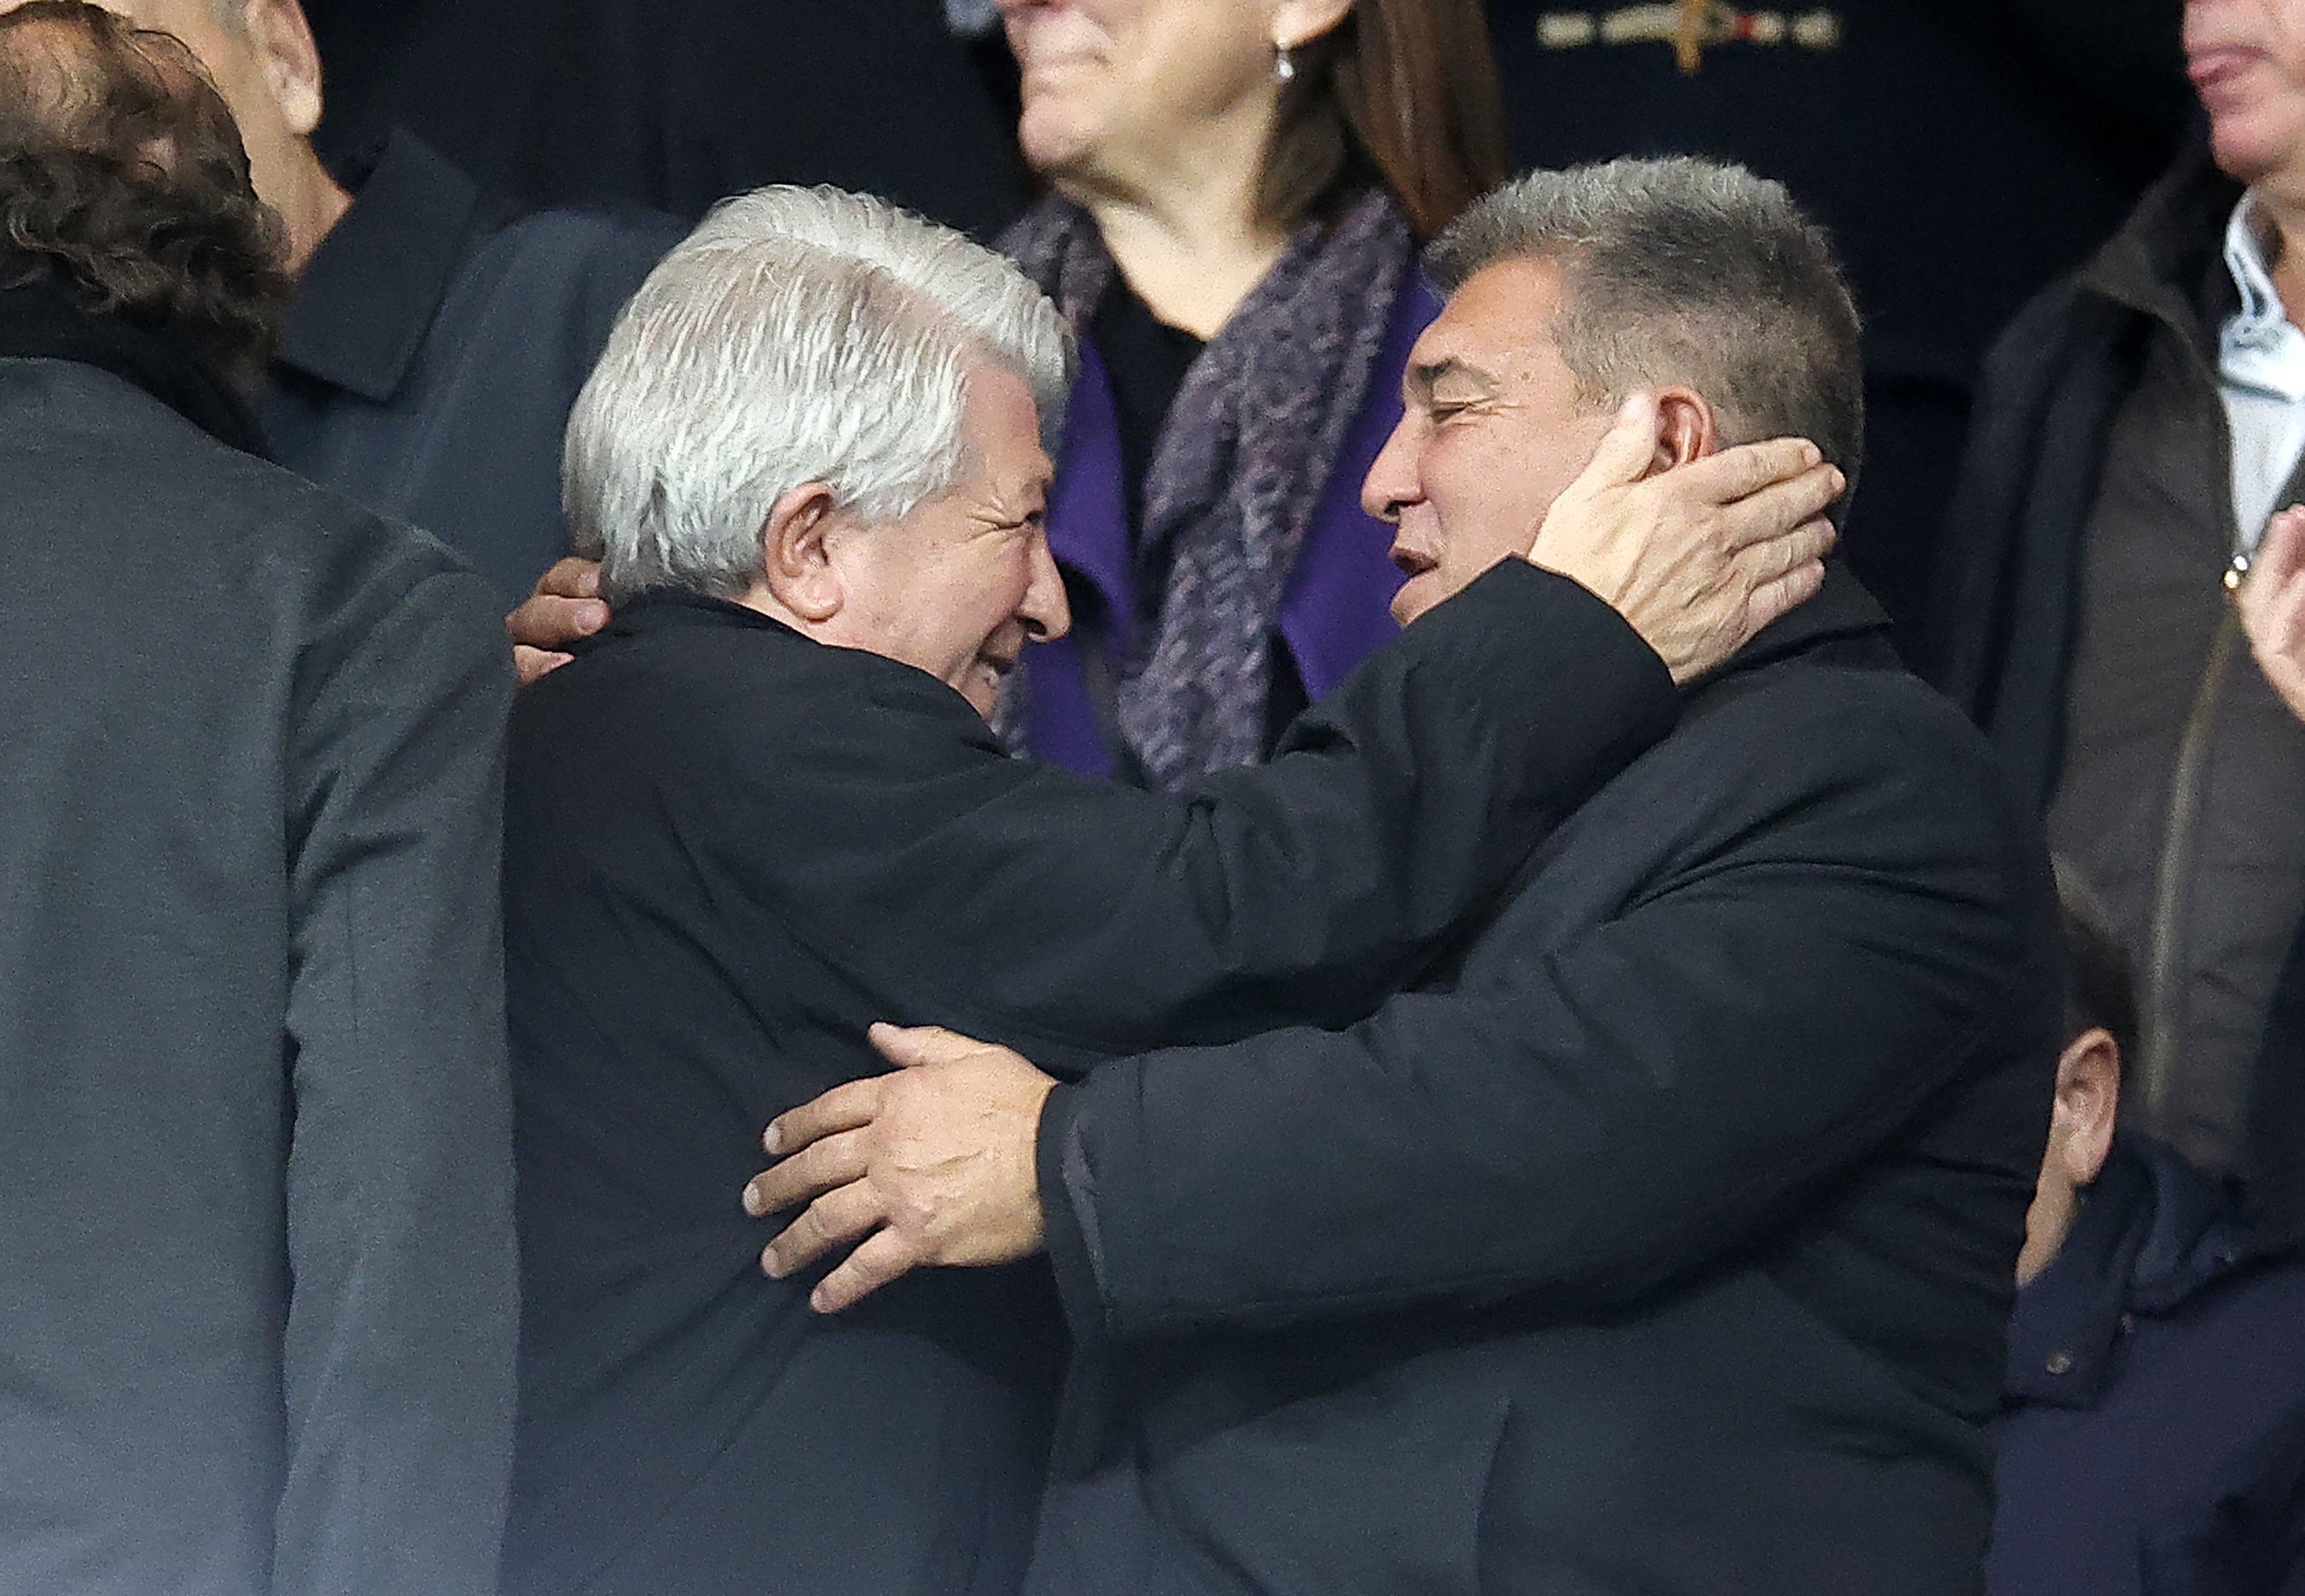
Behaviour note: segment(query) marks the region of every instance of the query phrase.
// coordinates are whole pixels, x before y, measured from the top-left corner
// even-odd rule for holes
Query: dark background
[[[1837,49],[1729,43],[1686,75],[1662,42],[1548,50],[1538,40],[1543,13],[1619,10],[1590,0],[1495,0],[1491,8],[1517,159],[1550,166],[1629,153],[1698,152],[1732,157],[1784,181],[1839,240],[1867,318],[1871,454],[1850,531],[1851,560],[1902,622],[1916,613],[1963,434],[1977,363],[1994,333],[2029,295],[2107,237],[2185,133],[2193,107],[2178,55],[2178,0],[1796,0],[1782,15],[1830,10],[1841,25]],[[989,240],[1029,199],[1010,136],[1014,88],[998,38],[972,45],[952,37],[937,0],[310,0],[331,87],[323,148],[344,154],[399,120],[431,140],[489,184],[535,205],[622,201],[696,216],[718,197],[768,182],[829,183],[876,191]]]

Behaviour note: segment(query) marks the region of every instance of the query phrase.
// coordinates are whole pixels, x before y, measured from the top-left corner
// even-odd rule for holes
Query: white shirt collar
[[[2224,259],[2241,296],[2241,309],[2234,320],[2251,327],[2275,331],[2288,319],[2274,283],[2256,221],[2256,199],[2253,191],[2243,195],[2229,221],[2224,247]]]
[[[2235,209],[2226,232],[2225,259],[2241,303],[2220,331],[2220,375],[2226,383],[2292,403],[2305,401],[2305,337],[2288,315],[2275,288],[2256,221],[2255,195],[2245,195]]]

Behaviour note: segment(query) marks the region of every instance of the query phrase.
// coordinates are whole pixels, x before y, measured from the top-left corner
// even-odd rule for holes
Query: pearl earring
[[[1288,46],[1276,43],[1274,47],[1276,53],[1274,73],[1276,81],[1282,85],[1291,83],[1296,76],[1296,68]]]

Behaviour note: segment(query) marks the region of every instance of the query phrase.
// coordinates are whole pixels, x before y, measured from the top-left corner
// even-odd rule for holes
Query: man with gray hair
[[[1833,568],[1821,589],[1713,673],[1684,681],[1676,727],[1582,796],[1470,945],[1364,1021],[1112,1060],[1061,1084],[1010,1049],[938,1030],[875,1033],[898,1074],[840,1088],[770,1125],[772,1167],[745,1188],[753,1212],[810,1206],[769,1244],[768,1269],[782,1277],[863,1242],[816,1286],[821,1308],[869,1305],[914,1268],[1050,1254],[1077,1350],[1028,1589],[1041,1596],[1960,1596],[1978,1590],[1993,1498],[1986,1425],[1998,1399],[2012,1277],[2044,1137],[2058,1041],[2054,901],[2037,828],[2002,788],[1982,739],[1896,662],[1877,607]],[[1736,168],[1679,159],[1533,174],[1488,197],[1433,247],[1428,263],[1451,298],[1410,356],[1405,419],[1368,476],[1365,502],[1396,523],[1404,620],[1432,610],[1555,507],[1635,388],[1655,395],[1643,463],[1666,483],[1738,440],[1804,428],[1853,472],[1861,427],[1857,318],[1824,242],[1780,188]],[[1606,678],[1590,665],[1552,684],[1564,696]]]
[[[566,456],[569,515],[616,607],[612,624],[526,693],[514,713],[505,898],[524,1278],[523,1385],[506,1583],[512,1592],[967,1596],[1019,1583],[1063,1359],[1061,1321],[1044,1266],[921,1275],[848,1315],[812,1314],[812,1280],[761,1278],[758,1238],[736,1201],[764,1120],[881,1066],[865,1038],[873,1022],[954,1019],[1078,1074],[1101,1057],[1361,1017],[1465,930],[1558,818],[1672,726],[1676,681],[1704,673],[1817,585],[1839,474],[1805,441],[1775,440],[1643,481],[1660,435],[1654,406],[1627,420],[1556,514],[1533,517],[1466,586],[1299,722],[1280,759],[1179,796],[1120,788],[1008,758],[985,724],[999,682],[1030,639],[1060,635],[1069,617],[1041,522],[1070,352],[1059,313],[1011,265],[948,232],[853,195],[784,188],[731,201],[661,264],[628,308],[573,416]],[[1032,1238],[1000,1236],[974,1262],[1028,1251]],[[1030,1193],[1030,1145],[1000,1177]]]

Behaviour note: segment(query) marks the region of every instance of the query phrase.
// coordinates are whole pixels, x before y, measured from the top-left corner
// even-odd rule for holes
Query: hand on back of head
[[[1816,594],[1824,582],[1823,560],[1838,536],[1824,513],[1845,491],[1845,479],[1809,441],[1790,437],[1736,446],[1669,471],[1650,473],[1657,442],[1657,409],[1646,395],[1628,402],[1586,470],[1554,502],[1527,556],[1533,563],[1577,581],[1619,611],[1668,666],[1676,683],[1685,683],[1722,665],[1764,628]]]

